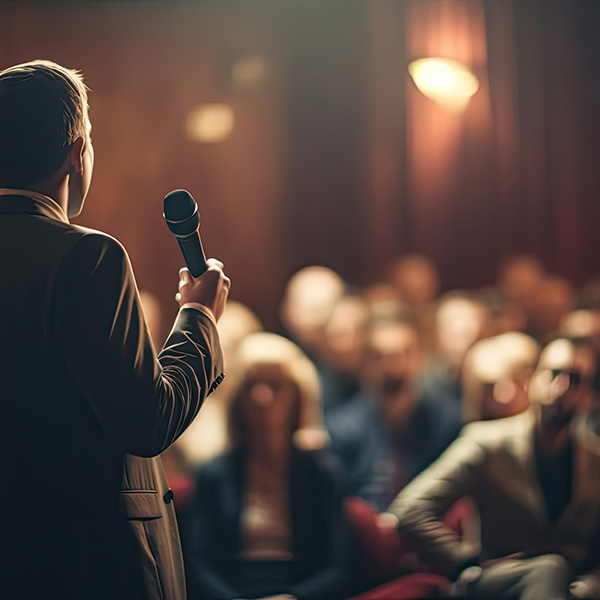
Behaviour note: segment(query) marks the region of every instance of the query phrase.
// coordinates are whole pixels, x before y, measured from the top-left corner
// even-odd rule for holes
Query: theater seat
[[[391,527],[381,527],[378,522],[379,514],[369,503],[358,497],[348,497],[343,500],[347,519],[356,547],[360,583],[358,589],[365,590],[351,600],[399,600],[413,598],[430,598],[445,595],[451,583],[441,576],[427,572],[416,572],[399,576],[402,572],[406,573],[407,558],[410,558],[396,529]],[[444,517],[445,524],[456,531],[463,538],[473,531],[474,506],[471,498],[462,498],[454,504]],[[418,571],[425,571],[424,567],[416,567]]]

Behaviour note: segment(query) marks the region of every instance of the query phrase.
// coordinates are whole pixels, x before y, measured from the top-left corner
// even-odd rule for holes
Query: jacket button
[[[170,504],[172,501],[174,497],[174,492],[170,489],[164,494],[163,499],[165,503],[166,504]]]

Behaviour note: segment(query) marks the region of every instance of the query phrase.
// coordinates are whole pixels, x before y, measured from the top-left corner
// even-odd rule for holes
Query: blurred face
[[[438,348],[451,359],[457,366],[461,364],[467,351],[482,335],[487,322],[487,316],[485,311],[481,306],[462,298],[450,299],[442,305],[437,314]]]
[[[68,214],[69,217],[76,217],[81,213],[87,193],[90,187],[94,163],[94,151],[91,138],[91,122],[86,115],[86,126],[87,130],[82,149],[82,173],[74,173],[69,177]]]
[[[547,278],[538,285],[534,299],[534,311],[531,316],[532,320],[540,326],[544,332],[549,333],[557,330],[562,320],[571,308],[573,296],[573,292],[571,284],[567,280],[557,277],[552,278]]]
[[[394,325],[379,325],[370,332],[368,339],[368,355],[366,369],[368,378],[374,388],[383,395],[393,395],[400,392],[415,378],[421,367],[421,356],[418,336],[414,328],[408,325]]]
[[[367,308],[362,301],[356,298],[346,298],[338,303],[334,309],[325,327],[325,351],[328,362],[341,372],[351,374],[357,373],[362,363],[364,352],[365,327],[368,316]]]
[[[430,261],[424,258],[412,258],[402,261],[395,269],[393,275],[394,281],[401,293],[404,300],[409,304],[416,307],[428,305],[435,299],[439,291],[440,282],[436,268]]]
[[[592,383],[597,367],[594,355],[590,348],[574,346],[569,340],[559,339],[550,343],[541,354],[538,368],[532,378],[529,391],[530,401],[536,410],[536,415],[542,428],[549,431],[559,431],[568,425],[576,414],[588,412],[595,399]]]
[[[268,435],[273,432],[286,431],[292,434],[292,418],[297,405],[297,390],[295,385],[278,365],[255,365],[248,373],[242,396],[241,412],[248,430],[257,433]]]
[[[406,325],[387,325],[374,328],[369,335],[367,370],[367,376],[376,393],[380,409],[387,423],[393,426],[401,426],[411,411],[416,399],[414,393],[402,393],[412,391],[412,384],[421,367],[421,356],[418,335],[413,327]]]
[[[537,286],[543,277],[543,268],[537,260],[531,257],[523,257],[512,261],[503,268],[501,273],[499,282],[502,292],[507,299],[521,304],[529,301]]]
[[[285,324],[297,340],[306,348],[312,351],[320,349],[323,342],[323,329],[337,301],[344,292],[344,284],[340,277],[332,271],[323,267],[308,267],[295,275],[289,282],[282,307],[282,314]]]

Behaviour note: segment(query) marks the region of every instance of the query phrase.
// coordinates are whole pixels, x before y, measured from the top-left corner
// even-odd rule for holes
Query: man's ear
[[[83,149],[84,141],[82,137],[78,137],[75,141],[70,151],[69,156],[70,171],[80,173],[78,174],[83,174]]]

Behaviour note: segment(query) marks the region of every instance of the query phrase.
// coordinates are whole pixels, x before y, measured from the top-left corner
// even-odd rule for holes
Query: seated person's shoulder
[[[533,421],[529,411],[515,416],[499,419],[484,421],[478,421],[467,424],[461,430],[460,437],[470,439],[478,443],[483,446],[495,446],[500,445],[509,438],[526,435],[531,429]]]
[[[334,445],[338,438],[354,438],[370,426],[374,412],[373,403],[369,397],[363,394],[358,394],[342,405],[332,411],[328,419],[328,430],[332,438]]]

